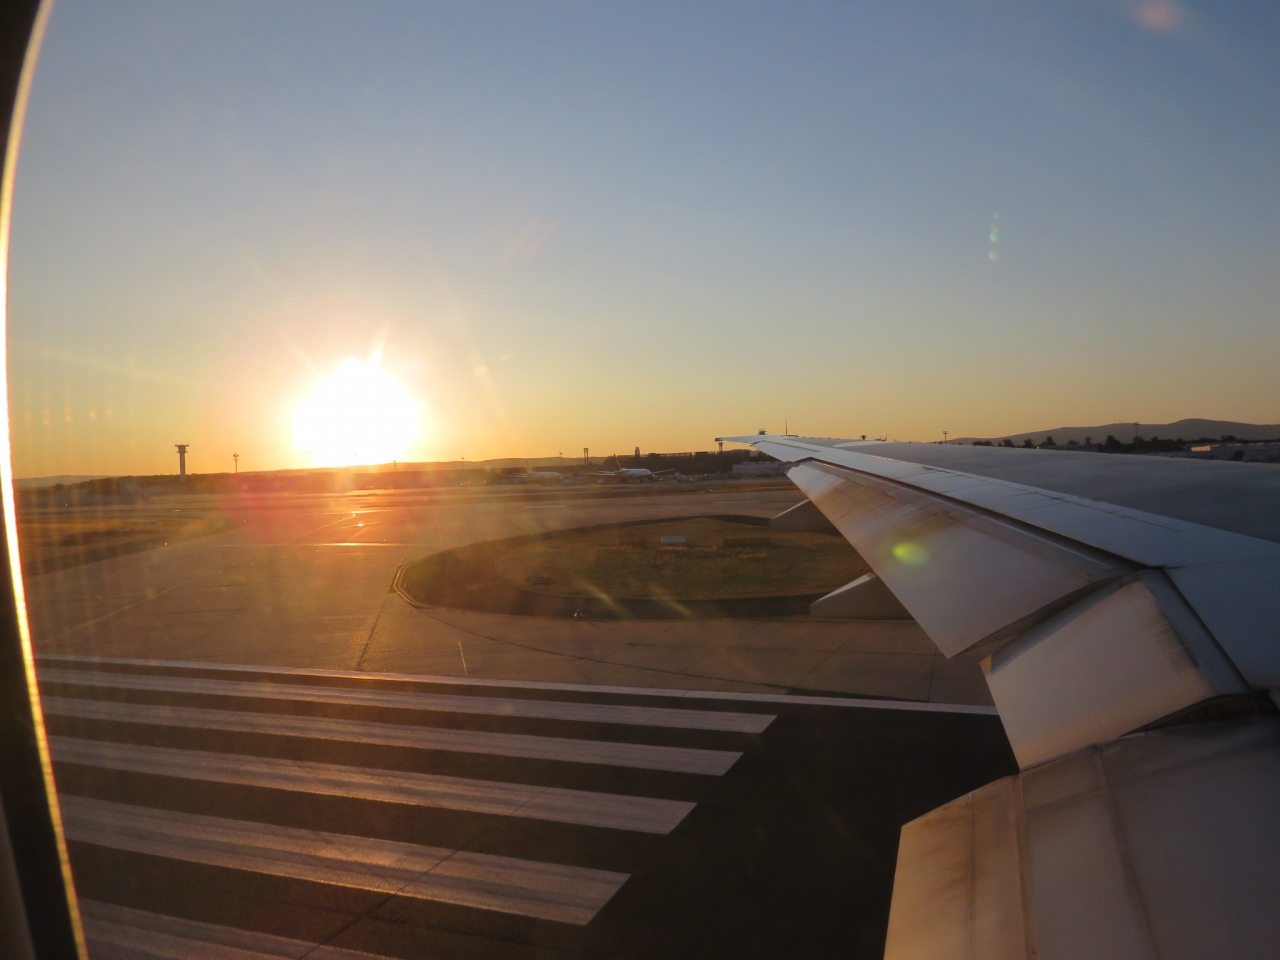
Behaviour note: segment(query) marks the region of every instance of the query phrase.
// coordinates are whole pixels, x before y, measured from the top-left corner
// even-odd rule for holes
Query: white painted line
[[[777,694],[564,683],[520,680],[504,680],[377,672],[349,671],[294,667],[267,666],[136,658],[116,658],[75,655],[39,655],[36,660],[113,665],[205,670],[343,679],[369,679],[413,683],[607,694],[800,705],[984,715],[999,715],[994,706],[791,694]],[[37,670],[38,678],[45,673]]]
[[[762,733],[776,717],[770,714],[619,705],[399,691],[377,689],[303,685],[162,675],[46,668],[38,672],[39,681],[69,683],[85,686],[123,688],[156,691],[349,704],[442,712],[627,725],[650,726],[749,733]]]
[[[80,897],[79,904],[92,960],[305,960],[387,960],[381,956],[147,912]]]
[[[56,737],[49,738],[56,761],[160,776],[238,784],[293,791],[558,822],[658,834],[669,834],[695,806],[687,802],[350,766]]]
[[[267,713],[179,707],[45,696],[41,703],[46,714],[88,719],[201,729],[212,729],[437,750],[719,776],[724,774],[743,755],[739,752],[490,732]]]
[[[586,925],[628,879],[627,874],[362,837],[327,833],[66,796],[61,800],[68,838],[107,847],[176,859],[578,925]]]

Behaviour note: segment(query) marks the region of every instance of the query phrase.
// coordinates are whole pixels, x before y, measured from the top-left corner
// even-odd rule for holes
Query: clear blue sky
[[[233,449],[251,469],[305,464],[291,443],[291,411],[320,377],[383,342],[383,366],[423,405],[424,433],[406,459],[710,448],[713,435],[769,428],[828,435],[990,435],[1077,423],[1205,417],[1280,422],[1275,367],[1280,340],[1280,8],[1274,4],[1077,2],[715,3],[138,2],[58,0],[37,75],[18,177],[11,308],[17,474],[172,472],[172,443],[189,442],[195,471],[229,469]]]

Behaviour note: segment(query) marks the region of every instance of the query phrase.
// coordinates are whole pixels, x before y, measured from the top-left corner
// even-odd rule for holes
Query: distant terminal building
[[[1191,446],[1188,454],[1194,458],[1224,460],[1249,461],[1280,461],[1280,442],[1254,443],[1221,442]]]
[[[731,468],[731,477],[740,479],[757,478],[784,477],[792,464],[788,462],[769,461],[771,462],[744,462],[734,464]]]
[[[621,455],[617,462],[618,467],[643,468],[655,471],[664,470],[674,470],[682,476],[729,476],[733,465],[745,462],[766,462],[772,464],[776,461],[752,450],[712,451],[650,452],[638,457]],[[612,466],[614,458],[610,457],[608,466]]]

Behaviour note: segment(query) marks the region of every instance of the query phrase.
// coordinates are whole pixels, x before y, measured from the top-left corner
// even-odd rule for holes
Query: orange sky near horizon
[[[904,4],[861,10],[820,0],[799,17],[780,8],[742,19],[712,5],[580,11],[522,4],[494,8],[386,6],[58,2],[37,71],[15,191],[8,338],[15,475],[174,473],[176,443],[188,443],[191,472],[279,469],[379,457],[394,446],[410,462],[714,449],[714,437],[768,431],[921,441],[1194,417],[1265,423],[1280,421],[1273,366],[1280,344],[1280,180],[1274,35],[1249,12],[1217,9],[1147,21],[1122,5]],[[346,363],[377,355],[416,416],[417,438],[393,445],[330,396],[325,415],[349,431],[342,440],[299,443],[298,407]]]

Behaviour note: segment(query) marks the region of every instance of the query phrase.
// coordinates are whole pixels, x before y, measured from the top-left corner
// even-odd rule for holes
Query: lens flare
[[[1136,12],[1137,19],[1142,26],[1151,31],[1158,32],[1171,32],[1181,26],[1184,16],[1182,8],[1172,0],[1153,0],[1141,5]]]
[[[420,433],[421,408],[403,389],[398,382],[376,364],[349,358],[330,376],[319,382],[311,393],[296,409],[294,417],[294,442],[296,449],[309,455],[318,466],[331,466],[384,463],[400,458]]]
[[[928,560],[928,550],[923,545],[907,541],[895,545],[892,549],[892,555],[900,562],[908,566],[917,566],[925,564]]]

